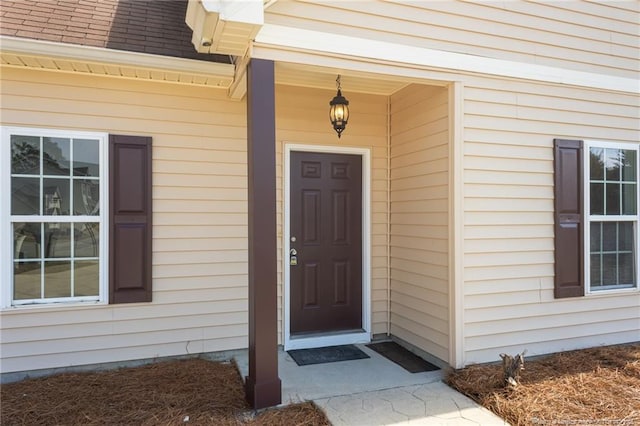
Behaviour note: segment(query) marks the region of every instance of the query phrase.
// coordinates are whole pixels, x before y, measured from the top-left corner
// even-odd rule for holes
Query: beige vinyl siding
[[[392,95],[391,101],[391,153],[390,157],[391,191],[390,245],[391,265],[390,275],[391,285],[391,334],[445,361],[449,360],[448,200],[448,132],[448,92],[446,88],[412,85]]]
[[[413,46],[501,59],[632,78],[638,78],[637,59],[640,55],[640,4],[636,2],[527,2],[518,1],[498,2],[435,1],[425,2],[399,1],[280,1],[269,7],[264,20],[269,23]]]
[[[147,304],[23,308],[6,310],[1,313],[2,372],[8,372],[242,348],[247,346],[247,263],[246,108],[244,103],[227,100],[226,91],[207,88],[30,70],[2,68],[2,125],[97,131],[118,134],[133,134],[153,137],[153,303]]]
[[[640,139],[640,111],[637,96],[583,89],[482,78],[469,78],[465,81],[464,130],[464,331],[465,363],[497,361],[501,352],[517,353],[525,349],[532,355],[597,345],[637,341],[640,337],[640,295],[637,291],[592,295],[576,298],[554,299],[553,138],[590,139],[637,144]]]
[[[282,296],[282,227],[284,214],[283,207],[283,148],[285,143],[307,144],[342,147],[354,147],[371,149],[371,282],[372,334],[387,333],[387,135],[387,97],[350,92],[345,86],[343,93],[349,100],[352,113],[346,129],[339,140],[328,119],[329,102],[335,95],[335,91],[282,85],[276,87],[276,113],[278,225],[278,268],[279,296]],[[279,318],[283,319],[282,306],[282,297],[279,297]],[[279,322],[280,336],[283,323]]]

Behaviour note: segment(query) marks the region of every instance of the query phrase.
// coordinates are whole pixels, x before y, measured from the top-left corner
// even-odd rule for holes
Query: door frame
[[[283,209],[284,213],[282,251],[283,283],[284,349],[287,350],[360,343],[368,343],[371,339],[371,257],[370,243],[371,239],[371,204],[370,200],[371,176],[370,162],[371,152],[369,148],[311,145],[285,142],[283,151],[284,159],[283,185],[284,189]],[[292,151],[359,155],[362,159],[362,328],[362,332],[330,334],[319,336],[292,338],[290,330],[290,271],[289,267],[290,231],[290,164]]]

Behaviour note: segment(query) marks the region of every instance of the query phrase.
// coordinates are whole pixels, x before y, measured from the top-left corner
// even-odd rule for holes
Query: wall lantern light
[[[349,117],[349,107],[348,109],[349,102],[346,98],[342,96],[341,89],[340,75],[338,75],[336,80],[337,92],[336,96],[330,101],[330,121],[339,138],[346,127]]]

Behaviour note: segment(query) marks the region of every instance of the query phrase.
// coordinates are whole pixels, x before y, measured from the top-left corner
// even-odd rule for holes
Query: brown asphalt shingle
[[[229,63],[229,57],[225,55],[198,54],[191,42],[192,31],[185,22],[187,0],[1,0],[0,5],[0,34],[9,36],[74,44],[192,59]]]

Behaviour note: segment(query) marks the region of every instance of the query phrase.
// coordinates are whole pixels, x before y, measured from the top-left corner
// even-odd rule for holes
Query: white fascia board
[[[226,64],[142,53],[115,50],[90,46],[86,46],[4,36],[0,36],[0,51],[17,55],[21,54],[70,60],[88,63],[128,66],[132,67],[157,70],[208,75],[214,75],[220,77],[233,78],[235,69],[234,64]]]
[[[241,23],[259,25],[263,25],[264,21],[264,4],[262,0],[202,0],[202,5],[207,12],[218,13],[223,20]]]
[[[265,24],[255,38],[255,47],[270,46],[282,49],[322,52],[329,55],[342,55],[365,58],[369,60],[402,63],[409,65],[457,72],[489,75],[587,87],[597,89],[638,94],[640,90],[640,81],[636,79],[578,71],[555,67],[505,60],[437,50],[322,32],[271,24]]]

